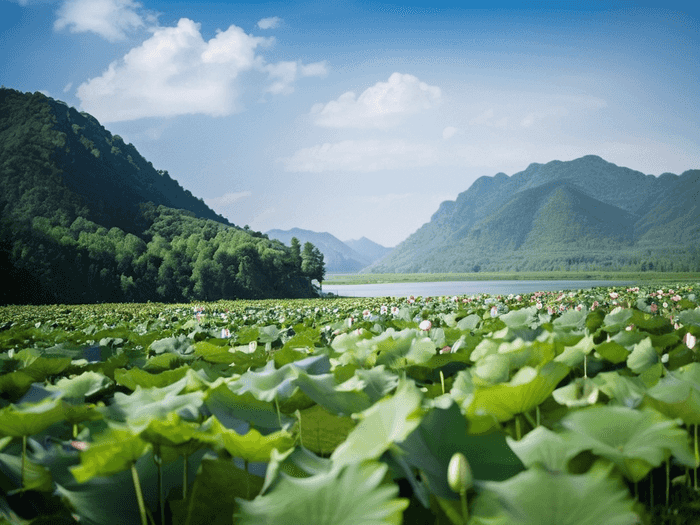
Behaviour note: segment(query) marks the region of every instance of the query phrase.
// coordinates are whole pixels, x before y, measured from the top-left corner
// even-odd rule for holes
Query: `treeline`
[[[2,288],[3,303],[73,303],[145,301],[179,302],[198,300],[209,301],[223,298],[308,297],[315,295],[312,279],[322,282],[324,275],[322,255],[320,261],[313,246],[297,251],[265,236],[196,217],[190,212],[149,204],[142,205],[142,219],[150,223],[142,238],[115,227],[108,229],[80,216],[68,224],[62,213],[50,218],[37,216],[15,226],[11,233],[3,227],[1,271],[14,286]]]
[[[37,93],[27,94],[2,88],[0,96],[0,267],[5,285],[0,290],[0,302],[7,304],[30,303],[81,303],[137,301],[180,301],[252,298],[310,297],[317,294],[311,280],[322,282],[325,272],[322,255],[313,245],[288,247],[258,232],[233,226],[184,189],[164,171],[157,171],[132,147],[106,131],[91,117]]]

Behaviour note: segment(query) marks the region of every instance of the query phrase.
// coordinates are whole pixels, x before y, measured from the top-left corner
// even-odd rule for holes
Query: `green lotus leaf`
[[[328,454],[335,450],[347,437],[351,431],[356,426],[356,422],[349,417],[342,417],[325,409],[323,406],[315,405],[307,409],[300,411],[300,436],[302,446],[311,451],[320,454]]]
[[[534,306],[523,308],[516,310],[512,310],[509,312],[500,316],[500,320],[504,322],[506,326],[512,329],[531,329],[536,328],[540,324],[537,316],[538,312],[537,308]]]
[[[61,392],[63,400],[69,400],[79,402],[83,402],[85,398],[103,392],[111,387],[113,384],[112,380],[100,373],[88,371],[72,378],[61,378],[53,385],[46,386],[48,390]]]
[[[627,367],[637,374],[640,374],[660,361],[659,355],[653,346],[650,338],[648,337],[634,346],[634,348],[627,358]]]
[[[182,379],[186,374],[189,367],[185,366],[172,370],[166,370],[156,374],[147,372],[139,368],[132,368],[127,370],[122,368],[115,370],[115,382],[133,391],[138,387],[145,388],[162,388],[172,384]]]
[[[510,360],[508,356],[500,354],[492,354],[486,356],[475,363],[472,369],[474,376],[484,381],[484,382],[493,384],[507,382],[510,377]]]
[[[492,416],[501,422],[508,421],[516,415],[533,409],[544,401],[550,395],[557,385],[569,373],[569,368],[563,364],[551,361],[539,370],[529,367],[524,367],[515,374],[509,383],[503,383],[474,390],[472,400],[467,409],[468,418],[482,415]]]
[[[83,483],[96,476],[108,476],[129,469],[143,455],[149,450],[150,445],[129,429],[119,429],[113,428],[102,434],[81,453],[81,461],[80,465],[69,468],[79,483]]]
[[[582,338],[573,346],[565,346],[564,351],[554,358],[555,361],[560,362],[568,366],[573,367],[578,365],[583,362],[585,358],[595,347],[593,335],[587,335]]]
[[[680,418],[687,424],[700,424],[700,363],[691,363],[674,372],[670,372],[655,385],[647,390],[644,403],[673,418]]]
[[[611,340],[600,344],[594,349],[598,354],[608,361],[614,364],[624,362],[628,358],[629,352],[625,347],[616,342]]]
[[[335,449],[331,457],[335,465],[345,465],[365,459],[376,459],[394,443],[402,441],[419,425],[423,412],[421,405],[421,393],[412,381],[405,380],[400,382],[396,392],[393,396],[380,400],[362,413],[360,422],[350,433],[345,441]]]
[[[475,314],[471,314],[459,320],[456,325],[459,330],[464,331],[472,331],[476,329],[481,320],[480,316]]]
[[[183,335],[175,337],[169,337],[157,340],[152,342],[149,347],[150,351],[156,354],[160,354],[167,352],[179,355],[183,357],[192,355],[194,351],[191,339]]]
[[[451,402],[447,408],[434,408],[425,415],[416,429],[397,445],[401,452],[401,456],[406,463],[420,470],[421,478],[427,481],[430,492],[436,495],[451,499],[457,497],[448,484],[448,466],[453,455],[459,451],[465,455],[475,479],[482,480],[504,480],[523,470],[523,464],[507,445],[503,433],[497,432],[470,436],[468,423],[455,403]]]
[[[583,331],[586,326],[586,321],[588,314],[588,309],[584,307],[580,310],[572,309],[568,310],[559,317],[554,320],[552,324],[555,330],[574,331]]]
[[[145,424],[152,419],[164,419],[171,412],[176,412],[185,419],[194,420],[199,417],[199,408],[203,403],[204,393],[199,391],[186,394],[180,394],[186,384],[187,376],[183,379],[164,388],[149,388],[145,389],[137,386],[135,391],[129,395],[118,392],[114,394],[112,401],[110,405],[99,409],[104,415],[116,421],[126,422],[136,428]]]
[[[266,472],[265,479],[261,494],[265,493],[270,487],[275,485],[279,478],[278,473],[283,472],[294,477],[307,477],[331,471],[333,465],[329,459],[318,456],[302,446],[298,446],[284,452],[272,451]]]
[[[649,337],[646,333],[634,329],[632,330],[622,330],[609,339],[619,344],[629,351],[632,351],[635,345]]]
[[[626,488],[618,480],[608,477],[608,469],[600,471],[596,470],[580,475],[547,472],[541,468],[535,467],[502,482],[489,482],[484,485],[487,491],[477,497],[472,508],[472,518],[475,523],[494,523],[532,525],[631,525],[639,523],[639,518],[632,510],[634,502]]]
[[[284,451],[294,446],[294,440],[291,434],[283,430],[263,436],[257,429],[250,429],[246,434],[242,435],[223,426],[214,415],[202,424],[196,435],[197,439],[207,443],[216,448],[224,449],[233,456],[251,462],[268,462],[272,450]]]
[[[47,492],[53,492],[53,481],[51,473],[47,468],[27,458],[24,463],[24,473],[22,476],[22,459],[21,455],[13,455],[0,453],[0,471],[9,475],[12,481],[19,491],[33,490]],[[22,478],[25,485],[21,486]]]
[[[508,445],[527,468],[532,468],[538,465],[551,472],[566,472],[568,461],[579,452],[571,448],[563,435],[554,432],[543,426],[538,426],[527,434],[520,440],[512,439],[509,435],[505,438]]]
[[[5,436],[19,437],[35,435],[39,433],[58,422],[64,420],[64,410],[63,403],[59,400],[55,399],[51,400],[48,399],[41,402],[34,404],[9,405],[0,410],[0,435]]]
[[[390,328],[374,338],[358,342],[358,346],[369,348],[374,352],[379,352],[376,362],[379,365],[386,365],[393,368],[400,367],[405,364],[420,364],[428,362],[436,353],[435,343],[428,337],[424,337],[415,329],[405,329],[399,332]]]
[[[203,443],[197,439],[200,432],[200,425],[193,422],[183,421],[176,413],[171,412],[163,419],[152,419],[148,424],[139,434],[143,440],[153,445],[155,451],[165,446],[175,454],[189,455],[203,446]],[[160,455],[163,456],[162,450]]]
[[[295,478],[284,475],[272,491],[249,502],[238,498],[240,509],[233,520],[240,525],[297,525],[311,521],[316,525],[401,525],[403,511],[408,505],[408,500],[396,498],[399,488],[392,484],[388,485],[381,484],[389,468],[384,464],[372,462],[368,463],[352,463],[331,471],[306,478]]]
[[[229,347],[224,347],[205,341],[199,341],[194,344],[194,354],[211,363],[221,363],[230,364],[236,361],[234,353],[229,351]]]
[[[237,467],[230,461],[205,457],[202,461],[191,490],[189,491],[187,501],[178,500],[170,502],[175,524],[204,525],[216,525],[231,524],[233,515],[238,509],[237,498],[249,499],[258,494],[263,484],[263,479]]]
[[[182,361],[178,355],[170,353],[163,353],[149,357],[146,363],[143,367],[143,370],[154,372],[161,372],[175,368]]]
[[[35,380],[31,375],[30,375],[22,371],[14,371],[6,374],[0,375],[0,392],[10,394],[14,398],[18,398],[25,394]]]
[[[672,455],[681,463],[690,466],[694,466],[695,460],[687,442],[687,432],[679,427],[677,421],[668,419],[657,411],[648,409],[641,411],[619,406],[595,406],[571,413],[560,422],[569,431],[570,444],[573,449],[588,450],[613,462],[629,480],[636,482],[645,477],[651,469],[661,465],[663,461]]]
[[[62,372],[71,364],[71,358],[55,358],[39,357],[34,359],[22,369],[22,372],[31,376],[36,381],[44,381],[47,377],[60,374]]]
[[[689,325],[693,326],[700,327],[700,308],[696,308],[693,310],[685,310],[679,314],[679,318],[680,322],[684,325]]]
[[[603,322],[603,329],[609,333],[616,333],[624,329],[629,325],[633,315],[633,310],[629,309],[621,309],[618,311],[614,311],[606,315]]]
[[[267,325],[269,326],[260,327],[259,332],[258,341],[264,344],[274,342],[280,338],[281,333],[279,329],[276,325]]]
[[[565,405],[570,408],[592,405],[596,403],[598,399],[599,389],[596,383],[589,378],[577,378],[567,385],[559,388],[553,391],[552,395],[555,401],[561,405]]]
[[[641,402],[646,389],[642,381],[637,377],[623,376],[617,371],[599,373],[592,380],[604,394],[610,398],[610,404],[616,404],[632,408],[637,407]]]
[[[317,355],[285,365],[276,370],[274,361],[269,361],[264,368],[256,371],[248,371],[228,386],[232,391],[240,395],[249,392],[258,399],[264,401],[272,401],[276,399],[282,401],[291,398],[297,388],[295,379],[302,374],[324,374],[330,372],[330,363],[327,355]]]

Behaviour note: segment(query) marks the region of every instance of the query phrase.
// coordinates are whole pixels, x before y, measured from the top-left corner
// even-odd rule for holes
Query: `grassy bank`
[[[641,282],[649,284],[654,283],[700,282],[700,273],[696,272],[625,272],[603,271],[567,272],[559,271],[546,272],[490,272],[468,273],[408,273],[394,274],[390,273],[382,274],[328,274],[323,284],[367,284],[417,282],[470,281],[505,280],[619,280]]]

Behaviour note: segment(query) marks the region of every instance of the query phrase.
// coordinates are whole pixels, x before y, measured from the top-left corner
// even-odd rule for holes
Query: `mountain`
[[[296,237],[302,245],[307,242],[312,242],[323,254],[327,273],[355,273],[367,266],[390,250],[364,237],[357,241],[349,241],[355,245],[353,247],[329,233],[294,228],[290,230],[273,229],[265,233],[268,237],[279,240],[286,245],[290,244],[292,238]]]
[[[612,164],[597,156],[590,155],[570,161],[554,161],[544,164],[532,164],[525,170],[509,177],[503,173],[479,178],[454,201],[443,202],[430,220],[382,259],[364,270],[370,272],[458,272],[516,270],[607,269],[700,271],[700,170],[691,170],[679,175],[665,173],[657,177]]]
[[[1,88],[0,97],[0,270],[7,280],[21,285],[0,290],[1,303],[64,303],[110,301],[183,301],[240,298],[313,296],[312,286],[289,248],[258,233],[232,225],[169,176],[167,171],[156,170],[135,148],[101,126],[95,118],[39,93],[32,94]]]
[[[388,254],[392,249],[384,246],[383,246],[365,237],[362,237],[357,240],[348,240],[343,242],[356,252],[363,256],[363,259],[367,260],[371,263],[376,261]]]

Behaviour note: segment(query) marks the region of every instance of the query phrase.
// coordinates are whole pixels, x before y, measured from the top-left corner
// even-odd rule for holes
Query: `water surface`
[[[471,295],[483,293],[494,295],[525,294],[541,291],[557,291],[587,289],[601,286],[605,287],[634,285],[634,281],[584,280],[494,280],[490,281],[457,281],[402,283],[390,283],[347,285],[337,285],[329,284],[323,286],[323,292],[346,297],[404,297],[409,295],[428,297],[462,295]]]

